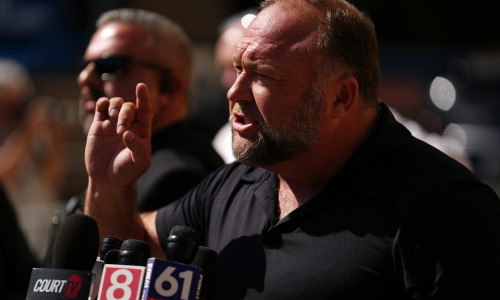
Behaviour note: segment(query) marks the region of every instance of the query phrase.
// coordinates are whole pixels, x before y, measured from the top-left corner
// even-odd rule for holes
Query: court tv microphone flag
[[[91,273],[99,248],[99,233],[95,220],[88,216],[81,214],[74,214],[67,218],[59,231],[54,244],[54,251],[53,268],[33,268],[26,298],[28,300],[55,300],[63,299],[84,300],[88,299],[91,280]]]

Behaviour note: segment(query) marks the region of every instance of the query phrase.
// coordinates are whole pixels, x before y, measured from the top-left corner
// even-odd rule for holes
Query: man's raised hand
[[[121,98],[100,98],[96,105],[96,111],[93,122],[88,134],[85,155],[86,168],[90,178],[101,183],[121,186],[129,185],[137,180],[149,167],[151,152],[151,137],[152,115],[151,103],[147,86],[140,82],[136,88],[136,103],[126,102]]]

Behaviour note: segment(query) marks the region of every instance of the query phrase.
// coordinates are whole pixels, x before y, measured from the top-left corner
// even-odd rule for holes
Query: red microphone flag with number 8
[[[140,299],[145,271],[145,267],[140,266],[108,264],[104,267],[98,300],[132,300],[130,299],[138,300]]]

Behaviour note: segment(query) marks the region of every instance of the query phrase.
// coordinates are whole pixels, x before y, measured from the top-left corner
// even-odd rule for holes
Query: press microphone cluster
[[[155,258],[150,258],[150,249],[147,243],[137,240],[125,240],[118,251],[114,249],[108,251],[104,258],[104,266],[96,300],[123,300],[128,299],[141,300],[157,300],[164,299],[175,300],[216,299],[218,271],[218,257],[215,251],[205,247],[199,246],[199,234],[189,227],[181,226],[175,226],[167,239],[166,260]]]
[[[177,226],[173,228],[167,240],[166,260],[151,257],[151,248],[146,242],[133,239],[123,241],[117,237],[106,235],[99,250],[99,232],[95,220],[87,215],[75,214],[68,217],[62,225],[55,240],[53,256],[53,268],[33,268],[26,300],[54,300],[58,299],[91,300],[191,300],[199,299],[204,300],[216,299],[218,282],[218,255],[214,250],[201,246],[198,233],[189,227]]]

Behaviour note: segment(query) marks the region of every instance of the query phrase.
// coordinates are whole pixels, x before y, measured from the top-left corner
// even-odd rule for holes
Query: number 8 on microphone
[[[110,264],[106,264],[103,270],[102,279],[97,300],[139,300],[141,296],[142,286],[146,267],[140,266],[126,265]]]

